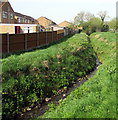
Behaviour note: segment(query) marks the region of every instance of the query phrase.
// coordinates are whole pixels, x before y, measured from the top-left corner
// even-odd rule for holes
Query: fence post
[[[23,35],[25,35],[25,51],[27,48],[27,33]]]
[[[51,27],[52,31],[52,41],[50,42],[53,42],[53,27]]]
[[[9,33],[7,33],[7,51],[9,54],[10,50],[10,42],[9,37]]]
[[[56,42],[58,39],[58,29],[57,32],[57,37]]]
[[[37,46],[39,46],[39,32],[37,32]]]
[[[46,32],[46,46],[48,41],[47,38],[47,30]]]

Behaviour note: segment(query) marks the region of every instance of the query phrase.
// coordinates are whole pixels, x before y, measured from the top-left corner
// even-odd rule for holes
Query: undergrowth
[[[3,82],[2,87],[3,96],[2,94],[3,102],[3,119],[10,119],[17,114],[19,114],[26,111],[28,107],[32,108],[35,104],[39,104],[47,97],[49,97],[55,94],[58,90],[62,88],[67,87],[75,81],[78,77],[82,77],[91,71],[92,71],[95,66],[96,62],[96,57],[94,52],[85,34],[77,34],[67,40],[63,39],[61,43],[55,44],[45,49],[32,51],[33,52],[29,52],[18,55],[12,55],[2,60],[3,65],[2,66],[2,78]]]
[[[48,111],[43,115],[38,118],[37,119],[37,120],[40,118],[117,118],[116,115],[116,69],[116,38],[115,33],[105,32],[101,32],[103,33],[97,32],[99,33],[93,33],[90,37],[91,43],[99,59],[102,63],[95,75],[82,85],[74,91],[56,107]]]

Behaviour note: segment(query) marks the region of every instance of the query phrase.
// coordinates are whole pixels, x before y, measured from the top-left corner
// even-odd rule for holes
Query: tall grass
[[[3,80],[3,119],[7,119],[10,118],[11,120],[13,115],[20,113],[24,111],[25,112],[27,108],[28,107],[32,107],[36,104],[38,104],[42,102],[46,97],[50,97],[52,95],[56,94],[58,90],[66,86],[67,87],[76,80],[77,77],[81,77],[85,75],[92,70],[95,66],[96,57],[94,52],[90,44],[87,39],[87,36],[84,34],[77,34],[67,40],[62,40],[63,42],[51,46],[45,49],[33,51],[19,55],[13,55],[9,57],[2,60],[3,64],[2,72]]]
[[[95,33],[90,36],[91,42],[92,45],[102,64],[99,68],[96,74],[85,83],[70,94],[66,99],[61,102],[59,106],[49,109],[43,116],[39,117],[40,118],[116,118],[116,72],[116,38],[114,33],[110,33],[108,32],[104,33],[97,32],[99,33]]]

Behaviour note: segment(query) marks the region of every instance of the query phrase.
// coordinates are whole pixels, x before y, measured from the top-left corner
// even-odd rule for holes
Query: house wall
[[[31,25],[27,26],[23,25],[25,26],[21,26],[21,33],[28,33],[28,31],[29,29],[29,33],[38,32],[38,26],[29,26]]]
[[[34,25],[30,24],[0,24],[0,33],[4,33],[15,34],[15,26],[20,26],[20,33],[28,33],[28,26],[29,28],[29,33],[38,32],[40,31],[40,26],[35,25],[33,24]]]
[[[2,8],[0,7],[0,19],[0,23],[3,21],[1,20],[2,18],[1,19]],[[0,5],[1,7],[2,6],[2,2],[0,2]]]
[[[14,12],[10,4],[9,3],[9,2],[4,3],[6,4],[2,3],[5,5],[2,6],[2,10],[0,14],[1,14],[1,23],[5,23],[14,24]],[[5,15],[6,17],[7,18],[4,17]],[[3,16],[3,14],[4,14],[4,15]]]
[[[21,16],[23,17],[15,15],[15,24],[35,24],[35,20],[34,22],[30,19],[29,19],[25,16]]]
[[[0,25],[0,33],[5,33],[14,34],[15,32],[15,27],[12,25],[13,26],[9,25],[5,26],[7,25]]]

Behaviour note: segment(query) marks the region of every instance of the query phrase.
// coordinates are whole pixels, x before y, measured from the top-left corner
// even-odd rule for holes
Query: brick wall
[[[4,2],[3,3],[1,3],[5,5],[2,6],[2,10],[0,14],[1,14],[1,22],[4,23],[14,24],[14,16],[14,12],[9,2],[5,2],[6,3],[4,4]],[[3,18],[3,12],[7,12],[6,15],[7,13],[7,18]],[[12,15],[13,18],[11,18],[11,13],[13,16]]]

